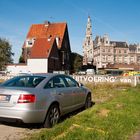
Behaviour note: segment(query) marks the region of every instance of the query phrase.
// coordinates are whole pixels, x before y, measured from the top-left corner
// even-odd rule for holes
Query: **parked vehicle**
[[[59,74],[43,74],[41,75],[27,75],[15,77],[3,83],[0,87],[0,119],[3,118],[7,121],[10,119],[16,121],[21,121],[25,123],[42,123],[44,127],[51,127],[55,125],[59,120],[60,116],[75,110],[84,106],[88,109],[91,105],[91,94],[90,90],[85,87],[81,84],[80,84],[72,78],[70,76]]]
[[[75,74],[82,75],[86,75],[86,71],[85,70],[81,70],[79,71]]]
[[[140,76],[140,71],[126,71],[128,72],[124,72],[123,75],[124,76]]]
[[[7,71],[0,71],[0,76],[4,76],[7,75]]]
[[[95,75],[95,70],[93,69],[87,69],[86,72],[87,75]]]

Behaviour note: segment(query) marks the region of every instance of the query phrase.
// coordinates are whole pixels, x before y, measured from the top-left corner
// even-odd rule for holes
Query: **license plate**
[[[6,102],[10,100],[10,95],[0,95],[0,102],[6,101]]]

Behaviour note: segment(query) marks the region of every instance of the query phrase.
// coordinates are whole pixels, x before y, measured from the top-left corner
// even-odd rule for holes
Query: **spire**
[[[88,16],[88,20],[86,30],[86,36],[92,36],[92,25],[90,16]]]
[[[93,46],[92,31],[92,25],[90,16],[88,16],[88,19],[86,27],[86,32],[85,39],[83,45],[83,65],[92,64],[93,64]]]

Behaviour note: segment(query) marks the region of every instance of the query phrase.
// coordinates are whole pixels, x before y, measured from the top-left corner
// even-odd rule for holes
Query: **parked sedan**
[[[44,128],[45,127],[51,127],[55,125],[59,120],[60,116],[75,110],[84,106],[87,108],[91,106],[91,92],[87,88],[80,84],[72,78],[70,76],[59,74],[43,74],[41,75],[28,75],[15,77],[1,84],[0,89],[0,119],[12,120],[17,121],[21,121],[25,123],[43,123]]]

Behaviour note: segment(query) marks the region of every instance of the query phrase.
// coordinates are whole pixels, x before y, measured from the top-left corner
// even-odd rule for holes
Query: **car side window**
[[[69,77],[65,77],[66,83],[67,81],[67,86],[70,87],[77,87],[78,85],[78,83],[73,79]]]
[[[53,79],[49,80],[51,81],[48,81],[44,88],[54,88],[53,81]]]
[[[55,77],[49,81],[47,83],[44,88],[61,88],[66,87],[66,86],[62,78],[58,76]]]

